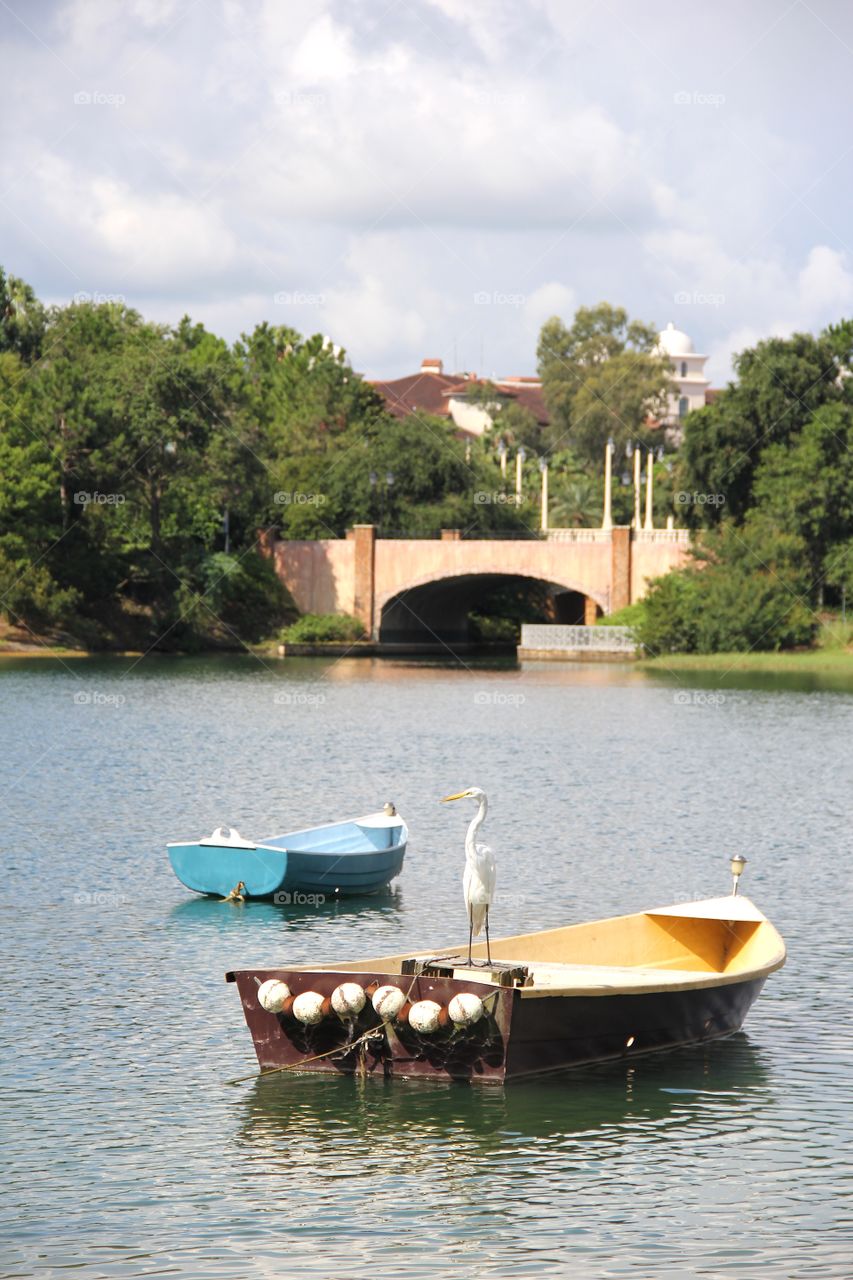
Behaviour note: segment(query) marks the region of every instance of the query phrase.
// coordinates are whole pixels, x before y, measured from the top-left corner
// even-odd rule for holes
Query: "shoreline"
[[[824,672],[839,673],[848,668],[853,674],[853,650],[840,649],[815,649],[791,651],[767,651],[701,654],[673,654],[637,660],[637,668],[650,671],[689,671],[761,672],[781,674],[803,672]]]
[[[249,656],[285,662],[293,657],[403,657],[452,655],[449,646],[438,644],[383,644],[369,641],[286,644],[272,640],[238,649],[209,648],[193,652],[122,649],[84,649],[53,643],[46,637],[42,642],[22,641],[0,636],[0,659],[46,659],[141,658],[147,656],[162,658]],[[704,654],[672,654],[654,657],[629,657],[634,670],[653,672],[761,672],[769,674],[820,673],[853,674],[853,648],[838,647],[788,651],[766,651]],[[555,664],[581,660],[584,664],[609,663],[626,655],[582,653],[542,653],[493,642],[452,646],[452,654],[458,652],[464,656],[517,656],[519,662],[547,657]]]

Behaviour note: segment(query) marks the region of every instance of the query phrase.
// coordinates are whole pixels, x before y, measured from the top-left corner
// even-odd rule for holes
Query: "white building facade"
[[[704,371],[707,356],[694,351],[693,343],[689,336],[669,322],[666,328],[658,334],[657,353],[669,359],[672,369],[672,387],[664,421],[667,425],[678,427],[688,412],[704,406],[709,383]]]

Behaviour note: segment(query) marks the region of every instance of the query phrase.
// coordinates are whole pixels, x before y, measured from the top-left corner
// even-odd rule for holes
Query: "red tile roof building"
[[[468,435],[481,435],[492,420],[486,409],[467,400],[473,387],[486,385],[487,380],[466,373],[444,374],[442,360],[424,359],[418,373],[387,381],[373,380],[372,384],[383,397],[390,413],[399,418],[418,412],[450,418],[460,431]],[[515,403],[531,412],[541,426],[548,425],[549,417],[544,401],[540,378],[527,376],[512,376],[490,381],[497,387],[501,404]]]

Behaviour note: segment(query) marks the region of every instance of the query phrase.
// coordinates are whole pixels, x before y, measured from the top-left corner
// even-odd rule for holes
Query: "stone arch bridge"
[[[373,525],[357,525],[343,539],[280,540],[273,533],[265,536],[265,547],[301,612],[352,614],[361,620],[370,638],[395,643],[464,642],[467,638],[467,615],[501,586],[539,587],[551,597],[555,622],[591,624],[599,614],[608,614],[643,597],[648,580],[680,566],[686,559],[690,539],[687,530],[581,529],[553,529],[537,539],[463,539],[457,530],[443,530],[440,538],[384,539],[377,536]]]

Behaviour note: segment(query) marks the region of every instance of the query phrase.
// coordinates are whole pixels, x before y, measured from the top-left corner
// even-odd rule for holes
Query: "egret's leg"
[[[469,936],[468,959],[468,963],[469,965],[473,963],[472,956],[473,922],[473,908],[469,905]]]
[[[485,911],[485,927],[487,950],[487,960],[490,965],[491,963],[489,931],[489,907],[487,904]]]

